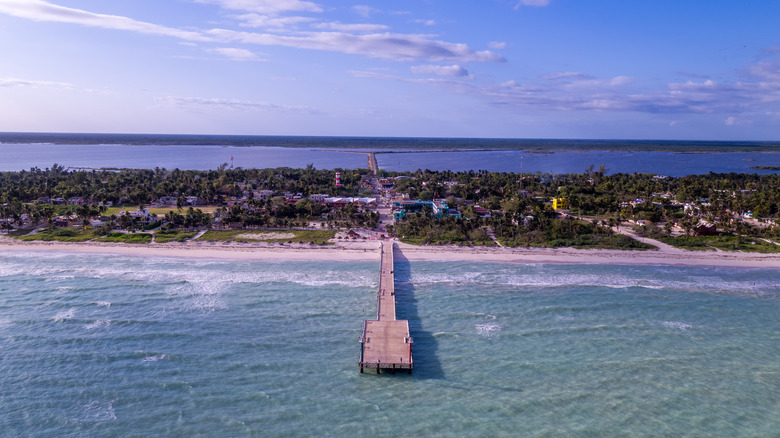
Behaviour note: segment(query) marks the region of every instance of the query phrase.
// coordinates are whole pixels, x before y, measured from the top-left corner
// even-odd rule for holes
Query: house
[[[390,178],[384,178],[379,180],[379,183],[381,190],[386,191],[395,189],[394,188],[395,180]]]
[[[265,200],[272,198],[275,192],[272,190],[260,190],[260,191],[256,193],[255,197],[258,199]]]
[[[553,198],[552,201],[553,209],[568,209],[569,205],[566,199],[562,198]]]
[[[476,214],[480,217],[483,218],[487,218],[491,217],[491,215],[490,211],[484,208],[477,205],[475,205],[473,209],[475,213]]]
[[[53,224],[57,227],[79,226],[79,220],[78,216],[58,216],[54,218]]]
[[[138,209],[131,211],[120,211],[118,215],[128,215],[135,219],[138,219],[144,222],[152,222],[157,219],[157,216],[150,214],[148,207],[143,209]]]
[[[311,194],[310,196],[309,194],[309,199],[314,202],[323,203],[326,201],[324,200],[330,196],[327,194]]]
[[[160,197],[157,203],[160,206],[171,206],[176,204],[176,198],[169,196]]]
[[[693,229],[693,234],[696,236],[712,236],[717,234],[717,230],[715,225],[705,222],[701,222]]]

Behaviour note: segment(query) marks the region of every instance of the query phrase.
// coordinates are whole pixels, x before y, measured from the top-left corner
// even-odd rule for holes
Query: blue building
[[[436,218],[442,218],[448,216],[453,216],[460,219],[460,215],[456,209],[450,209],[446,201],[440,199],[436,199],[431,201],[421,200],[409,200],[393,201],[394,218],[397,220],[401,220],[405,218],[406,214],[410,212],[420,212],[426,207],[431,208],[431,214]]]

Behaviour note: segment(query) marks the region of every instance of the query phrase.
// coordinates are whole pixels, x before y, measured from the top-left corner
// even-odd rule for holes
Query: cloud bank
[[[345,24],[334,22],[315,22],[312,27],[315,31],[297,32],[278,32],[286,30],[288,26],[316,21],[308,17],[280,17],[275,15],[290,11],[320,12],[322,8],[315,3],[297,0],[192,0],[198,3],[215,4],[227,9],[244,11],[251,13],[238,16],[240,26],[274,28],[277,33],[245,32],[218,28],[199,31],[184,30],[135,20],[127,17],[95,13],[56,5],[43,0],[0,0],[0,13],[33,20],[65,23],[171,37],[191,42],[214,43],[236,43],[290,47],[300,49],[328,51],[398,61],[412,61],[422,59],[437,61],[447,60],[461,62],[504,62],[503,56],[491,51],[477,51],[464,44],[437,40],[433,35],[408,34],[386,32],[387,26],[372,24]],[[211,48],[211,52],[222,49]],[[321,32],[315,29],[328,29]]]

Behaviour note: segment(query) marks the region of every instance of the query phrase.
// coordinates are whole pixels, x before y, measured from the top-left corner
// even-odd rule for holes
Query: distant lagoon
[[[515,150],[490,150],[492,151],[425,152],[377,154],[377,161],[380,168],[395,171],[423,169],[460,171],[483,170],[502,172],[535,172],[559,174],[566,173],[581,173],[591,166],[596,169],[603,165],[608,173],[649,173],[677,177],[695,174],[718,173],[750,173],[771,174],[777,171],[750,169],[754,166],[780,166],[780,154],[774,153],[719,152],[685,153],[645,151],[609,151],[605,150],[587,151],[566,150],[543,153]]]
[[[780,147],[764,143],[734,143],[732,153],[725,143],[685,143],[675,148],[668,143],[639,141],[516,141],[515,145],[502,140],[424,139],[366,139],[344,138],[342,148],[338,138],[262,137],[265,142],[276,140],[279,146],[253,145],[244,142],[257,137],[138,136],[109,136],[75,134],[49,138],[34,134],[0,134],[0,171],[20,171],[36,167],[44,169],[56,164],[73,168],[152,168],[212,170],[224,165],[247,168],[304,167],[311,164],[320,169],[367,168],[367,152],[375,152],[380,169],[395,171],[413,171],[419,169],[465,171],[485,170],[502,172],[581,173],[591,166],[596,169],[603,165],[608,173],[649,173],[676,177],[695,174],[718,173],[747,173],[774,174],[778,171],[750,168],[757,166],[780,167]],[[212,145],[199,143],[221,140],[226,143]],[[34,140],[53,140],[43,144]],[[180,144],[186,140],[196,144]],[[68,139],[84,141],[71,143]]]

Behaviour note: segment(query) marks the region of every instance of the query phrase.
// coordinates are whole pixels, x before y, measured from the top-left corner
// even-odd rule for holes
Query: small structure
[[[566,199],[564,198],[553,198],[552,203],[553,209],[557,210],[558,209],[568,209],[569,205]]]

